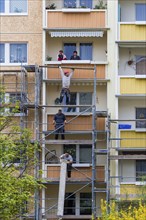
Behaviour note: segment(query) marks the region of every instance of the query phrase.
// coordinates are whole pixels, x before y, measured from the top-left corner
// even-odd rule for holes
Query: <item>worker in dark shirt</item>
[[[66,116],[63,114],[61,109],[59,109],[58,112],[54,117],[53,123],[55,126],[55,131],[56,129],[55,134],[55,138],[57,141],[58,137],[59,132],[61,135],[62,140],[65,139],[64,132],[64,126],[66,122]]]
[[[80,58],[77,54],[77,51],[74,51],[72,57],[71,55],[70,60],[80,60]]]

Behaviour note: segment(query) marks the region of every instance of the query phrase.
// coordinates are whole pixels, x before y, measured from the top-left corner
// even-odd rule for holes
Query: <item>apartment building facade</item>
[[[1,1],[1,36],[0,41],[1,82],[8,83],[14,81],[13,88],[6,91],[9,96],[18,96],[24,92],[21,81],[22,73],[22,65],[27,73],[27,114],[25,111],[25,126],[30,127],[34,132],[34,139],[38,137],[36,130],[36,114],[37,108],[28,108],[36,102],[36,88],[40,85],[42,95],[41,100],[37,100],[40,107],[42,117],[39,125],[42,131],[39,135],[42,152],[41,162],[42,166],[42,177],[46,186],[39,195],[35,196],[36,204],[35,208],[40,210],[33,210],[30,217],[36,219],[58,219],[58,200],[60,180],[60,170],[61,164],[59,158],[61,154],[68,152],[73,156],[73,162],[72,177],[66,181],[65,199],[62,219],[89,219],[101,216],[101,199],[109,201],[113,198],[117,200],[136,198],[140,191],[146,171],[145,167],[146,159],[145,155],[146,141],[146,67],[146,19],[145,15],[146,5],[144,1],[128,1],[124,0],[106,1],[86,0],[54,0],[38,1],[22,0],[20,5],[17,1]],[[70,88],[71,94],[71,106],[59,105],[58,100],[62,85],[59,65],[64,70],[74,70]],[[54,133],[53,117],[57,112],[61,108],[68,122],[65,127],[65,140],[55,140]],[[42,86],[37,82],[35,71],[29,73],[27,66],[31,68],[33,64],[41,71]],[[61,48],[67,56],[67,60],[57,61],[57,54]],[[74,50],[78,52],[81,60],[69,60]],[[21,85],[19,89],[17,84]],[[21,116],[17,115],[17,119]]]

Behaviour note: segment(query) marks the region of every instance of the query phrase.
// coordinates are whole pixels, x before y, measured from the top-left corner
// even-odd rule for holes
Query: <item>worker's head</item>
[[[65,69],[64,74],[67,78],[68,77],[70,73],[68,72],[70,71],[66,70]]]
[[[69,153],[66,152],[65,155],[67,157],[69,157]]]
[[[60,108],[58,111],[58,114],[61,114],[62,112],[62,110]]]

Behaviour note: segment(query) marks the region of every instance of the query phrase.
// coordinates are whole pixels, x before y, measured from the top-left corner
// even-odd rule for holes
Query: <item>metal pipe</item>
[[[79,69],[90,70],[94,70],[94,66],[93,68],[89,67],[83,67],[69,66],[63,66],[59,65],[53,66],[45,65],[43,66],[38,66],[41,68],[59,68],[57,67],[61,66],[61,68],[74,69]]]

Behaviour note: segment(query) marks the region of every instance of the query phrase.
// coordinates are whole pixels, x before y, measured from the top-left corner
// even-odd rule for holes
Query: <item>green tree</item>
[[[30,202],[35,190],[42,187],[41,181],[35,178],[33,174],[35,166],[38,162],[34,156],[34,152],[39,151],[39,147],[38,143],[31,143],[31,139],[32,137],[31,132],[27,129],[22,129],[19,127],[12,127],[10,130],[9,128],[13,121],[13,112],[10,116],[5,110],[9,106],[5,106],[4,99],[3,100],[4,94],[4,90],[0,87],[0,96],[1,100],[0,111],[0,167],[0,219],[7,220],[20,218],[20,216],[26,216],[28,211],[25,205]],[[9,133],[4,133],[2,132],[7,129],[9,129]],[[13,111],[17,111],[17,107]]]

